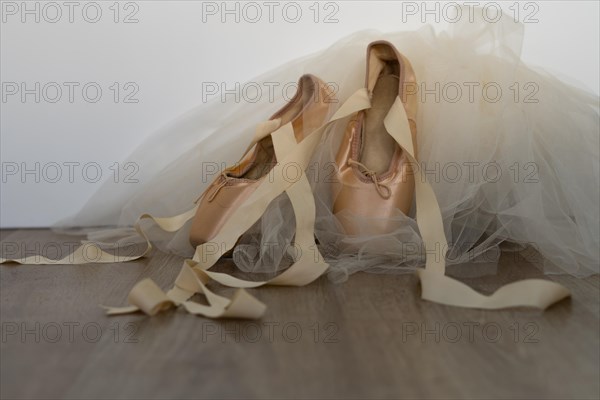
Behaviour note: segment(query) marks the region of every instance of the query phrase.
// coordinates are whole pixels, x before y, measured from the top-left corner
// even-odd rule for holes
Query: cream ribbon
[[[60,259],[52,259],[39,255],[35,255],[19,258],[4,258],[0,257],[0,263],[13,262],[21,264],[36,265],[65,264],[113,263],[118,262],[125,262],[135,260],[145,256],[153,249],[151,242],[141,227],[141,221],[148,219],[153,221],[163,230],[169,232],[175,232],[182,228],[188,220],[194,217],[198,206],[195,207],[181,214],[168,218],[154,217],[149,214],[143,214],[139,217],[134,225],[136,232],[146,240],[146,247],[141,254],[133,256],[121,256],[104,251],[100,245],[91,241],[87,241],[82,245],[75,249],[74,252]],[[93,248],[97,255],[93,257],[88,257],[88,251]]]
[[[570,292],[563,286],[551,281],[535,279],[524,280],[505,285],[489,296],[478,293],[467,285],[445,275],[445,254],[440,254],[438,249],[447,249],[447,245],[440,208],[433,189],[427,182],[425,174],[421,168],[417,168],[418,172],[414,177],[416,198],[417,216],[416,220],[425,246],[426,254],[426,268],[418,270],[422,288],[422,298],[437,303],[468,308],[497,309],[523,306],[543,309],[564,298],[570,296]],[[384,121],[385,128],[407,154],[413,165],[418,166],[414,151],[414,147],[407,115],[401,99],[397,97]]]
[[[128,300],[131,306],[125,307],[105,307],[108,315],[117,315],[140,311],[152,316],[162,311],[181,305],[187,311],[192,314],[204,316],[210,318],[234,318],[257,319],[263,316],[266,309],[265,305],[242,289],[238,290],[231,299],[214,294],[205,285],[211,280],[203,271],[193,268],[190,260],[186,260],[176,280],[173,288],[165,294],[151,279],[147,278],[139,282],[133,287],[128,296]],[[203,294],[209,305],[200,304],[189,300],[196,293]]]

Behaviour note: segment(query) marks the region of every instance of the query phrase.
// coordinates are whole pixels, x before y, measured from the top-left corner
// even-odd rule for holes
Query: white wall
[[[422,25],[421,14],[407,15],[414,5],[422,10],[423,2],[362,1],[320,2],[316,6],[321,11],[315,20],[315,2],[274,2],[273,22],[269,21],[269,3],[256,2],[263,16],[257,23],[248,22],[255,16],[256,7],[243,9],[244,3],[238,3],[240,20],[236,23],[234,14],[224,16],[227,22],[222,23],[220,11],[215,15],[205,12],[221,6],[221,2],[205,3],[190,1],[149,1],[121,2],[115,7],[113,1],[72,2],[72,7],[61,0],[49,5],[35,1],[26,3],[32,14],[23,13],[22,1],[2,1],[1,50],[1,153],[2,169],[0,227],[47,226],[78,210],[105,179],[114,179],[114,165],[157,128],[202,101],[201,82],[223,82],[230,87],[293,58],[321,49],[351,32],[370,28],[386,31],[417,28]],[[512,15],[518,10],[521,21],[528,15],[537,20],[526,25],[525,60],[556,72],[597,93],[599,84],[599,7],[597,1],[561,1],[515,2],[500,2],[505,13]],[[40,103],[35,103],[35,94],[27,94],[23,103],[20,93],[10,95],[15,86],[24,82],[31,88],[40,81]],[[101,99],[94,104],[83,97],[81,88],[87,83],[96,83],[103,91]],[[56,93],[50,84],[45,97],[41,87],[55,81],[62,89],[62,98],[55,103],[48,102]],[[136,86],[124,87],[129,81],[138,86],[137,103],[123,103],[124,96]],[[71,103],[66,82],[78,83]],[[285,21],[293,19],[296,5],[303,11],[298,23]],[[39,183],[35,173],[22,175],[22,168],[35,170],[39,162]],[[103,11],[99,21],[93,24],[85,19],[94,19],[96,7]],[[111,85],[118,81],[120,91],[117,103]],[[94,183],[95,166],[99,165],[103,178]],[[131,13],[138,23],[124,23],[123,18]],[[57,165],[61,167],[62,177],[53,183]],[[337,22],[325,23],[324,18],[332,12]],[[69,163],[73,163],[73,180],[69,181]],[[426,22],[434,23],[435,15],[425,15]],[[446,4],[437,3],[443,17]],[[58,11],[62,11],[62,18],[53,23]],[[428,3],[429,10],[436,7],[436,3]],[[118,23],[113,20],[119,8]],[[81,169],[88,165],[87,176]],[[237,7],[233,1],[228,7]]]

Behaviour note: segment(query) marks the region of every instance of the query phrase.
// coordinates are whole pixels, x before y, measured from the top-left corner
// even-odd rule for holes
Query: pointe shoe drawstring
[[[391,190],[389,186],[380,183],[377,178],[377,174],[375,171],[371,170],[361,163],[352,159],[348,159],[347,164],[350,166],[356,166],[363,174],[371,179],[374,184],[376,189],[378,193],[382,198],[388,200],[391,196]]]
[[[216,196],[221,189],[228,184],[231,178],[224,170],[221,174],[223,179],[221,181],[213,190],[207,200],[208,202],[212,202],[212,201]]]
[[[226,171],[222,171],[224,172],[221,172],[222,179],[214,188],[207,199],[208,202],[212,202],[218,193],[222,188],[228,184],[232,177],[228,176]],[[194,203],[196,203],[196,204],[206,195],[207,191],[205,191],[196,199]]]

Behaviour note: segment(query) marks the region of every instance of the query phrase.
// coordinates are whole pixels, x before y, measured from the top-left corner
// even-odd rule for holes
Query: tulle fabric
[[[462,274],[471,275],[493,272],[501,250],[532,249],[543,257],[535,258],[546,273],[567,273],[582,277],[599,272],[599,114],[597,97],[567,84],[540,69],[529,68],[520,58],[524,26],[507,18],[495,23],[480,21],[451,24],[438,35],[430,26],[411,32],[383,33],[367,30],[349,36],[321,52],[290,62],[253,80],[262,88],[267,82],[293,83],[304,73],[314,74],[335,88],[338,103],[332,103],[332,111],[364,84],[365,55],[368,42],[384,39],[390,41],[410,60],[418,78],[418,150],[419,168],[424,168],[440,204],[448,243],[447,264],[461,266]],[[264,95],[254,102],[237,102],[230,96],[225,103],[218,100],[197,107],[153,135],[127,159],[139,165],[140,184],[125,186],[107,182],[81,211],[62,226],[131,225],[142,212],[168,217],[187,210],[221,170],[237,161],[252,138],[256,124],[267,119],[290,98],[277,89],[272,99]],[[357,271],[395,273],[412,271],[424,264],[425,256],[413,211],[407,216],[398,211],[393,218],[393,232],[374,236],[368,228],[371,221],[343,212],[333,216],[331,208],[337,189],[334,158],[348,120],[333,123],[319,145],[308,171],[317,207],[315,234],[321,251],[330,265],[329,277],[338,283]],[[274,272],[288,267],[296,250],[292,245],[295,228],[292,207],[285,193],[274,200],[262,218],[242,236],[232,255],[238,268],[251,272]],[[172,236],[147,225],[151,239],[163,250],[187,256],[194,252],[188,241],[189,225]],[[351,236],[345,234],[338,220],[348,218],[365,227],[365,232]],[[111,230],[91,234],[93,241],[111,238]]]

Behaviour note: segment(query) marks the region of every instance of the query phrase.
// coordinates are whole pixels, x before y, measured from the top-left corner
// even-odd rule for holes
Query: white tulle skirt
[[[253,80],[253,87],[267,88],[275,82],[290,88],[303,73],[311,73],[334,86],[339,106],[364,83],[366,45],[382,38],[393,43],[413,64],[419,84],[414,94],[419,97],[418,130],[418,156],[441,206],[448,243],[447,264],[465,266],[474,275],[494,268],[501,250],[531,249],[542,257],[533,257],[546,273],[568,273],[582,277],[599,272],[599,97],[564,83],[542,70],[529,67],[520,60],[523,26],[509,19],[492,24],[484,21],[451,25],[438,35],[429,26],[416,31],[383,34],[375,31],[357,32],[321,52],[292,61]],[[252,138],[256,124],[268,118],[292,96],[292,90],[273,90],[274,96],[246,96],[253,101],[238,101],[233,97],[198,106],[152,136],[127,159],[138,164],[140,183],[127,186],[107,182],[79,213],[61,225],[78,226],[132,225],[142,212],[158,216],[172,216],[193,207],[193,203],[223,168],[236,162]],[[331,209],[336,186],[333,162],[345,125],[338,122],[323,139],[308,170],[317,206],[316,234],[321,252],[331,266],[329,277],[340,282],[356,271],[393,273],[411,271],[423,265],[425,257],[414,216],[397,213],[393,233],[372,236],[368,231],[369,221],[344,213],[333,215]],[[294,231],[291,205],[284,194],[275,199],[265,214],[241,239],[233,254],[234,261],[243,271],[272,272],[287,267],[291,260],[288,254]],[[194,252],[188,241],[189,226],[172,235],[146,225],[151,237],[162,250],[188,256]],[[365,226],[365,234],[345,236],[338,221],[348,217]],[[101,241],[108,236],[101,232],[90,237]]]

